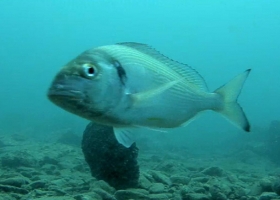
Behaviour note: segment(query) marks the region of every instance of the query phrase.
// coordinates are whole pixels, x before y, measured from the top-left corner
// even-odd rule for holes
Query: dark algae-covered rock
[[[82,148],[86,161],[90,167],[92,176],[93,176],[100,180],[104,180],[117,189],[133,188],[138,186],[139,172],[139,167],[137,161],[138,153],[138,149],[134,143],[129,149],[123,146],[124,145],[119,144],[115,138],[112,127],[90,123],[86,128],[84,132],[82,143]]]

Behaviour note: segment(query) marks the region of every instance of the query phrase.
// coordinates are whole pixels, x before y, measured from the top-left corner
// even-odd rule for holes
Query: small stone
[[[95,181],[90,184],[90,188],[93,189],[99,188],[111,194],[113,194],[116,190],[107,183],[105,181],[101,180],[97,181]]]
[[[88,193],[81,194],[74,196],[74,199],[77,200],[102,200],[102,197],[96,193],[95,192],[92,192]]]
[[[208,182],[209,178],[207,177],[198,177],[190,179],[195,182],[205,183]]]
[[[165,192],[165,188],[164,184],[160,183],[156,183],[152,184],[152,185],[149,189],[150,192],[153,193],[164,193]]]
[[[259,182],[263,192],[270,192],[274,191],[272,189],[272,179],[268,177],[264,177],[266,178],[263,178],[259,181],[261,182]]]
[[[222,169],[218,167],[211,167],[204,169],[202,172],[203,174],[211,176],[217,176],[219,177],[223,175],[223,169]]]
[[[52,184],[57,186],[62,187],[66,185],[67,183],[68,182],[64,179],[59,179],[51,181]]]
[[[191,194],[185,194],[183,197],[182,195],[183,199],[184,200],[210,200],[210,197],[204,194],[194,193],[189,193]]]
[[[33,182],[30,184],[29,185],[32,189],[36,189],[43,188],[46,186],[46,182],[42,180],[37,181]]]
[[[172,184],[169,178],[170,177],[168,177],[160,172],[158,171],[150,171],[151,176],[152,175],[155,180],[155,181],[165,184],[170,185]]]
[[[206,190],[202,187],[194,187],[193,190],[195,193],[206,193]]]
[[[52,196],[53,197],[44,197],[33,199],[31,200],[75,200],[75,199],[69,196],[60,197],[56,197]]]
[[[148,196],[150,200],[168,200],[172,198],[174,196],[170,193],[164,193],[160,194],[151,194]]]
[[[193,191],[189,188],[191,187],[185,186],[183,186],[180,191],[182,195],[184,195],[191,192]]]
[[[13,177],[15,178],[10,178],[0,181],[0,184],[5,185],[7,185],[17,187],[21,187],[22,185],[29,184],[30,180],[28,178],[24,177]]]
[[[217,192],[217,194],[216,192],[214,196],[212,193],[212,198],[216,200],[227,200],[228,199],[226,195],[225,194],[221,192]]]
[[[142,193],[142,194],[146,195],[150,194],[148,193],[150,192],[144,189],[131,188],[130,190],[129,188],[129,191]]]
[[[259,198],[259,200],[266,200],[279,199],[279,197],[276,193],[270,192],[264,192],[264,194],[263,192]]]
[[[98,195],[102,197],[102,199],[109,200],[116,200],[116,198],[114,196],[107,192],[99,188],[95,188],[97,189],[91,189],[93,193],[94,192],[98,194]]]
[[[175,176],[171,176],[170,179],[173,185],[174,184],[181,184],[185,185],[189,184],[189,183],[191,179],[188,177],[173,175]]]
[[[29,192],[29,191],[24,189],[12,186],[4,185],[0,185],[0,191],[7,192],[9,192],[21,194],[28,194]]]
[[[142,200],[146,200],[150,198],[146,195],[142,193],[128,190],[118,190],[115,194],[116,199],[119,200],[128,200],[133,199]]]

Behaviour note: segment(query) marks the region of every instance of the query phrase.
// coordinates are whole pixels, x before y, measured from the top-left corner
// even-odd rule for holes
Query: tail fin
[[[219,112],[223,115],[233,123],[238,126],[244,130],[248,132],[250,131],[250,125],[248,120],[245,114],[240,106],[237,101],[237,99],[242,89],[243,85],[251,70],[250,68],[243,73],[237,76],[229,82],[213,92],[221,95],[223,100],[223,105],[221,109],[217,110]]]

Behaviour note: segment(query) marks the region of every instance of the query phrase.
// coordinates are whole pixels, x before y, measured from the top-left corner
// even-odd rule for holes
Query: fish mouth
[[[81,85],[77,84],[77,81],[61,80],[57,80],[53,82],[47,93],[48,98],[52,101],[55,102],[63,100],[64,101],[82,100],[85,96],[84,94],[79,87]]]

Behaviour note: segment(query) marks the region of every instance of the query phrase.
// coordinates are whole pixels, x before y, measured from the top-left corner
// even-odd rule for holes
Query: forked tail
[[[233,123],[238,126],[244,130],[248,132],[250,131],[250,125],[248,120],[243,110],[239,104],[238,105],[237,99],[242,89],[243,85],[251,70],[250,68],[243,73],[237,76],[229,82],[213,92],[220,94],[223,100],[223,104],[221,108],[217,110],[216,111],[220,113],[228,119]]]

